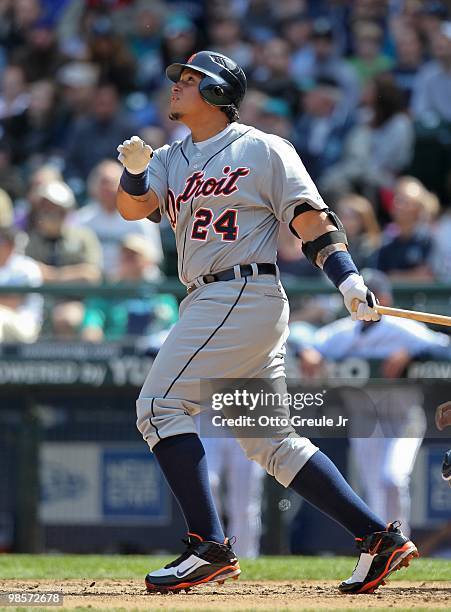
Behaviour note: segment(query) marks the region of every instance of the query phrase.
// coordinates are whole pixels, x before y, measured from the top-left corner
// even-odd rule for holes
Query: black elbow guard
[[[302,248],[303,253],[311,263],[317,267],[319,267],[316,262],[317,257],[320,251],[327,246],[340,243],[342,244],[349,245],[344,227],[337,215],[328,209],[324,209],[323,212],[326,212],[329,217],[337,228],[336,231],[327,232],[321,235],[314,240],[303,243]]]

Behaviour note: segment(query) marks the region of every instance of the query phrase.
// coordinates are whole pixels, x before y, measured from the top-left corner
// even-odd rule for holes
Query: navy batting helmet
[[[199,72],[204,75],[199,84],[199,91],[204,100],[213,105],[224,107],[234,105],[238,108],[246,92],[246,77],[242,69],[231,59],[219,53],[211,51],[202,51],[191,56],[185,64],[179,63],[171,64],[166,70],[167,77],[174,82],[178,82],[184,69],[188,68]]]

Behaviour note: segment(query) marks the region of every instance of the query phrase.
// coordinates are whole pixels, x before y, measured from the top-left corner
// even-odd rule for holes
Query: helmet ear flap
[[[215,106],[227,106],[233,103],[233,94],[231,85],[225,82],[218,82],[219,79],[208,76],[204,76],[199,83],[199,90],[202,97],[209,103]]]

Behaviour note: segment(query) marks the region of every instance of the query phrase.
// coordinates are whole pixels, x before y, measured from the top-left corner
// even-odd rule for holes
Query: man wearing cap
[[[89,228],[78,228],[72,227],[66,223],[67,216],[76,204],[73,192],[64,182],[54,181],[43,185],[38,190],[36,196],[36,222],[29,236],[29,240],[26,249],[26,254],[39,262],[43,276],[44,282],[88,282],[95,283],[100,279],[101,261],[101,247],[94,233]]]
[[[65,283],[97,283],[101,277],[101,265],[102,261],[101,246],[95,234],[89,228],[73,227],[67,223],[67,218],[76,203],[72,190],[62,181],[55,180],[42,184],[36,191],[33,227],[29,234],[29,239],[26,249],[26,254],[36,259],[39,263],[44,282]],[[81,301],[73,296],[69,298],[63,296],[58,299],[48,298],[51,309],[52,328],[56,336],[68,340],[76,337],[83,317],[84,308]]]

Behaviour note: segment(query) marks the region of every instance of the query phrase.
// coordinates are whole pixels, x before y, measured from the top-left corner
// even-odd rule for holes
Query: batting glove
[[[153,149],[137,136],[133,136],[130,140],[126,140],[116,148],[119,153],[118,159],[130,174],[139,174],[145,171],[153,154]]]
[[[374,306],[378,303],[376,296],[367,288],[362,277],[357,274],[351,274],[339,285],[339,289],[343,296],[345,305],[351,315],[352,320],[377,321],[381,318]]]

